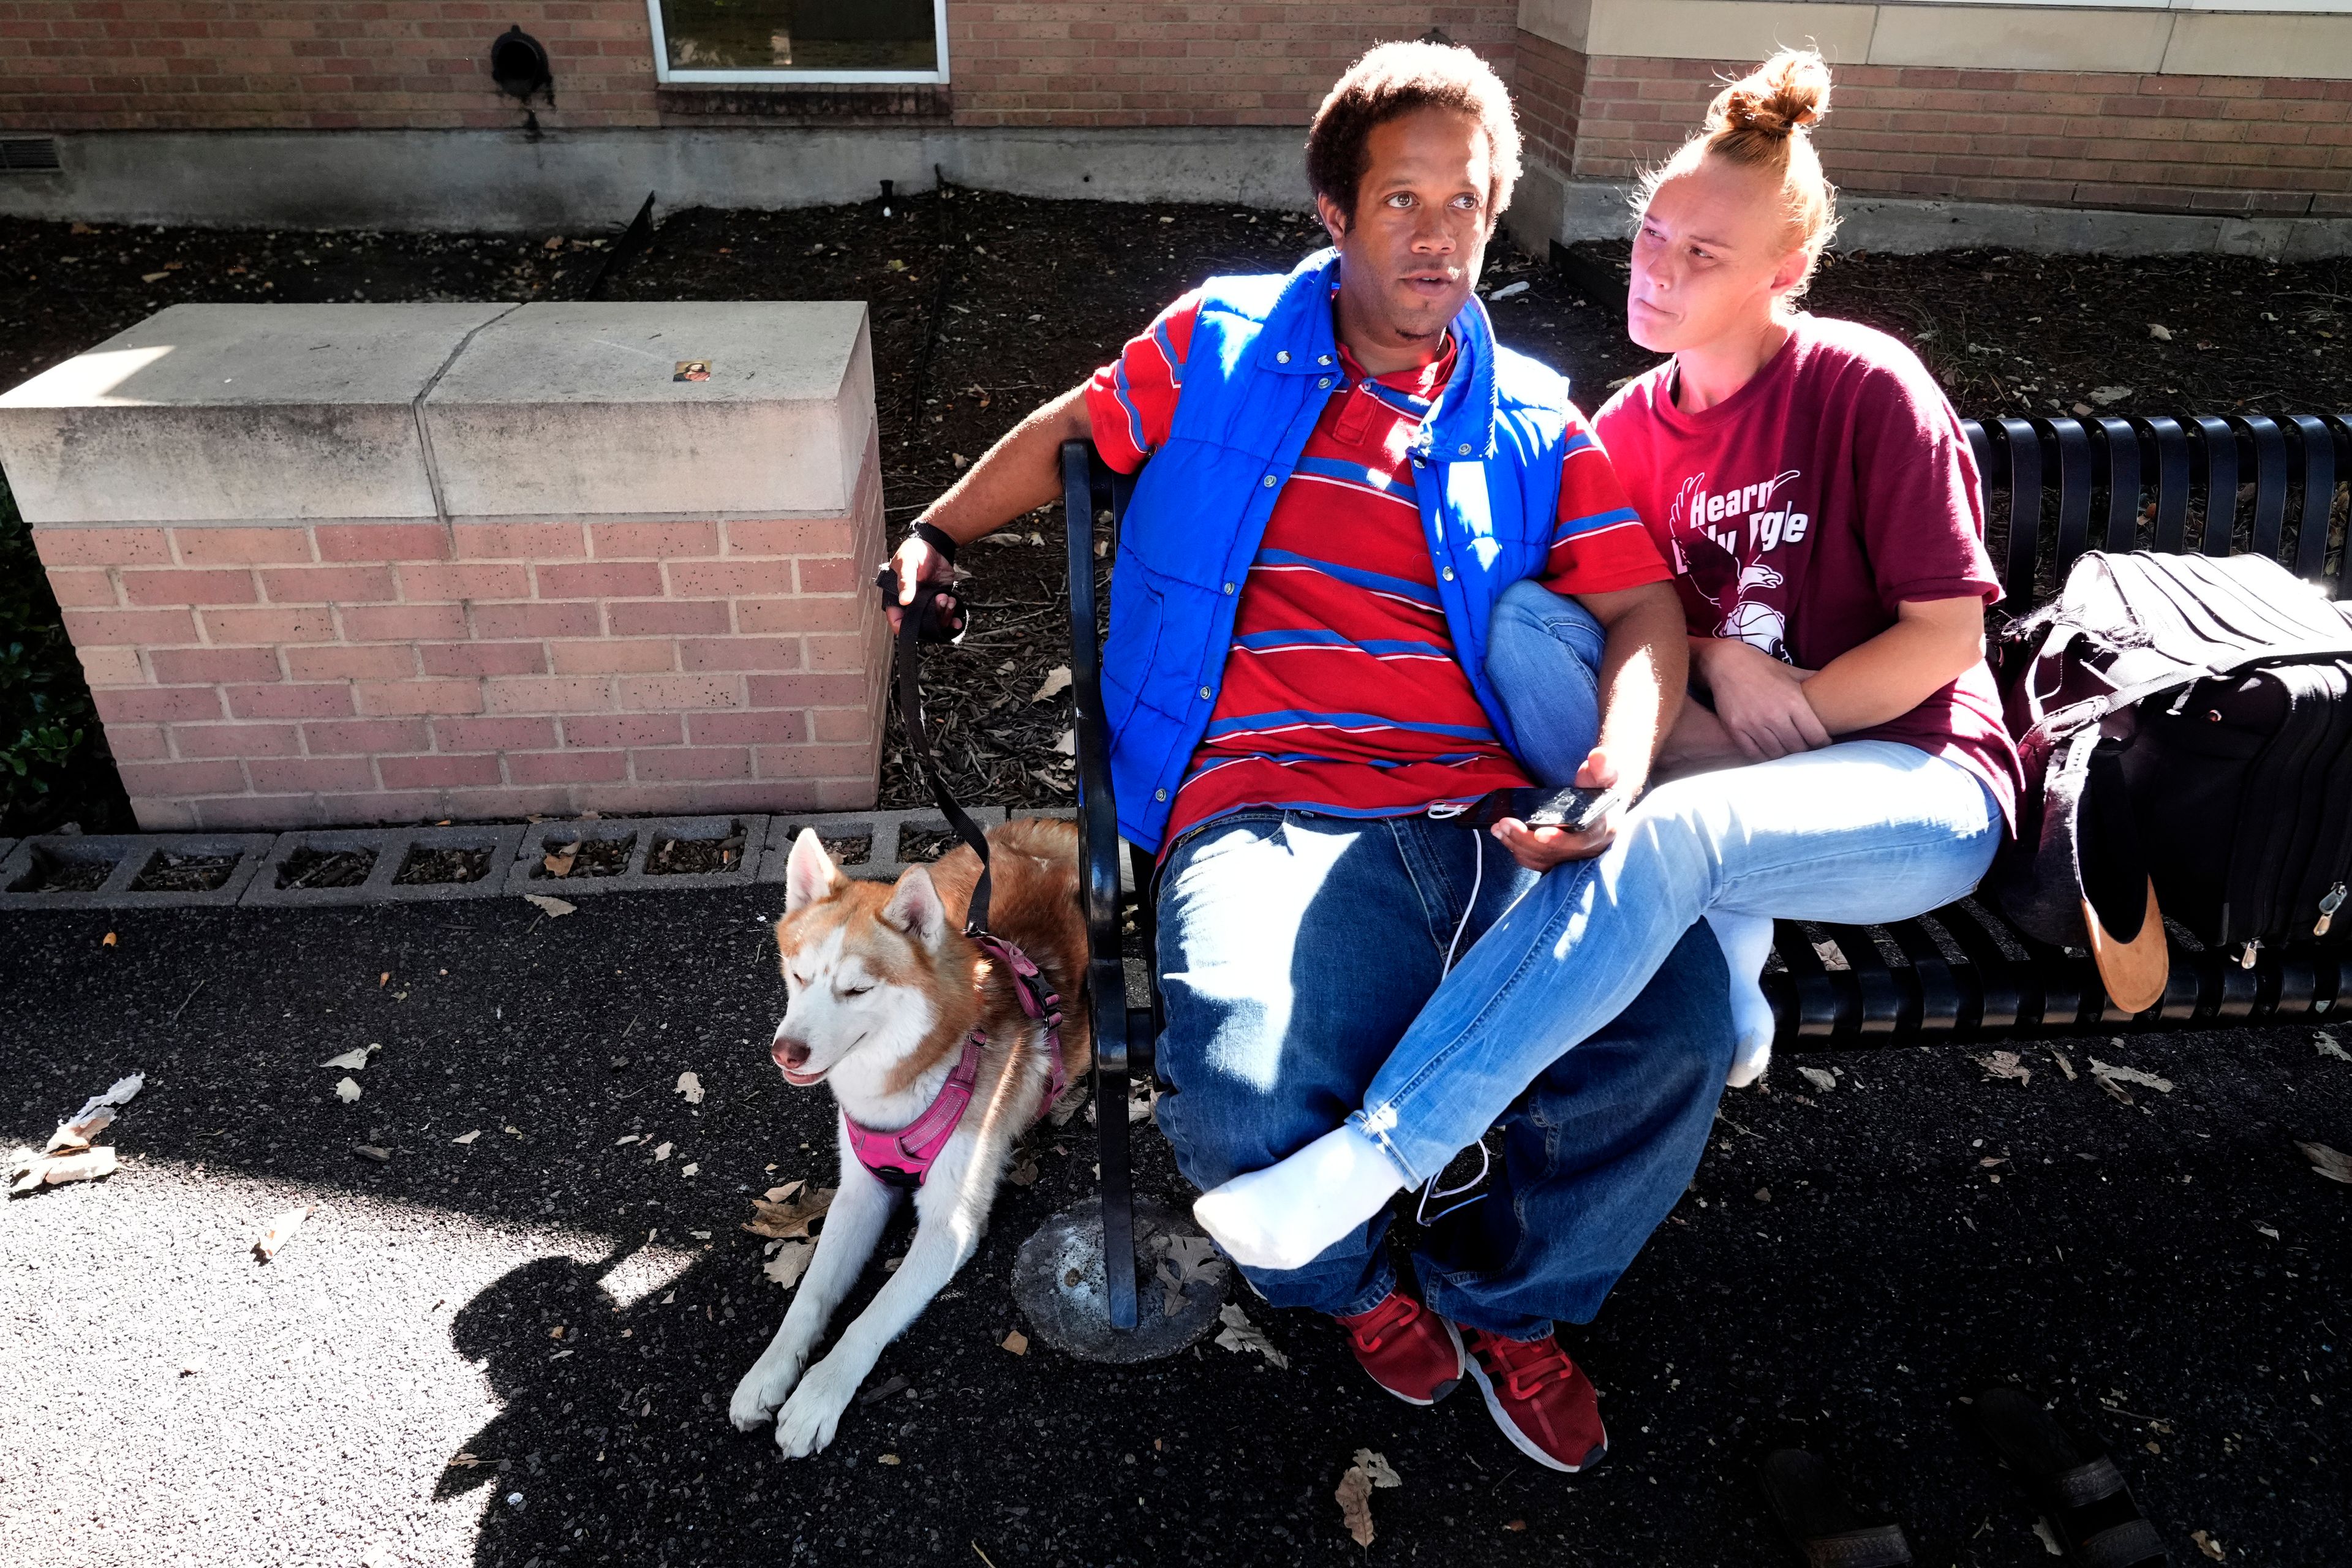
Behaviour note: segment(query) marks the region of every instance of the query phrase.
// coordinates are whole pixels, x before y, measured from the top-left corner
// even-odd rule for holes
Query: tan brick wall
[[[493,88],[486,67],[489,41],[512,22],[548,47],[555,78],[555,107],[535,106],[548,129],[663,124],[644,0],[0,0],[0,128],[24,130],[511,127],[521,112]],[[952,116],[959,124],[1084,126],[1303,124],[1341,68],[1374,42],[1419,37],[1435,26],[1509,69],[1517,4],[1442,5],[1394,3],[1147,4],[950,0],[949,16]],[[675,108],[668,118],[691,122],[703,117]],[[674,105],[695,89],[669,89]]]
[[[887,633],[864,574],[884,550],[877,453],[869,445],[856,501],[844,517],[784,520],[37,528],[34,532],[142,827],[236,828],[568,814],[853,808],[873,802]]]
[[[1833,110],[1818,136],[1829,175],[1847,192],[1974,201],[2283,216],[2352,214],[2352,80],[1849,66],[1838,68]],[[1576,126],[1572,154],[1551,166],[1575,177],[1622,180],[1668,154],[1698,124],[1720,79],[1753,63],[1601,56],[1585,60],[1580,95],[1568,96],[1565,72],[1532,67],[1543,41],[1522,35],[1522,113],[1533,117],[1529,98],[1561,97],[1541,111]]]

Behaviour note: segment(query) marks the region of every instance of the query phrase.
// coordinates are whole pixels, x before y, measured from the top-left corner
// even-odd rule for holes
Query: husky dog
[[[775,1338],[733,1391],[729,1416],[743,1431],[774,1417],[778,1447],[790,1458],[820,1451],[885,1346],[905,1331],[976,1249],[1015,1139],[1045,1110],[1052,1085],[1078,1079],[1092,1065],[1083,984],[1086,947],[1074,824],[1025,818],[991,831],[991,928],[1029,957],[1060,1001],[1059,1060],[1052,1059],[1045,1023],[1025,1012],[1014,976],[961,931],[980,860],[961,845],[933,866],[910,868],[891,887],[845,879],[811,830],[801,833],[788,858],[786,913],[775,928],[789,1001],[771,1051],[785,1079],[795,1086],[829,1085],[838,1105],[840,1184],[809,1266]],[[914,1187],[918,1228],[902,1264],[822,1361],[809,1364],[835,1311],[874,1250],[902,1189]]]

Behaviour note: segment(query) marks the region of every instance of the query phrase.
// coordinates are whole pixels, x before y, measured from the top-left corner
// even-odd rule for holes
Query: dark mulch
[[[724,870],[733,866],[741,854],[745,839],[740,828],[729,837],[716,839],[673,837],[657,837],[646,858],[645,868],[647,875],[708,874]]]
[[[838,865],[846,867],[863,864],[870,858],[873,844],[871,835],[821,837],[820,841],[829,856]]]
[[[634,834],[618,837],[586,837],[573,842],[577,847],[568,869],[559,872],[550,861],[561,866],[564,852],[573,846],[552,838],[544,841],[547,853],[532,872],[533,878],[577,879],[616,876],[625,873],[636,839]]]
[[[307,847],[296,849],[279,864],[277,887],[287,889],[350,888],[362,884],[372,870],[378,855],[372,849],[331,850]]]
[[[1285,269],[1320,238],[1305,216],[1197,206],[1050,203],[958,189],[897,202],[772,213],[693,209],[667,216],[650,249],[606,290],[624,299],[863,299],[871,304],[886,497],[894,532],[1035,404],[1085,377],[1177,294],[1216,271]],[[2227,257],[2114,258],[1960,250],[1927,256],[1832,255],[1814,287],[1813,309],[1870,321],[1914,343],[1967,416],[2032,416],[2069,411],[2213,413],[2336,409],[2352,375],[2352,260],[2286,265]],[[0,218],[0,386],[57,362],[166,305],[187,300],[497,300],[574,297],[604,259],[592,237],[524,237],[90,227]],[[965,552],[977,613],[963,644],[928,655],[935,747],[960,797],[1012,804],[1067,804],[1070,766],[1055,747],[1071,723],[1067,695],[1033,701],[1049,670],[1068,661],[1065,547],[1050,508]],[[1651,360],[1622,333],[1622,244],[1577,246],[1559,269],[1500,242],[1489,257],[1488,283],[1530,287],[1492,307],[1503,341],[1559,364],[1589,410]],[[905,763],[894,719],[882,777],[885,805],[921,805],[929,795]]]
[[[1007,1186],[973,1260],[882,1360],[831,1449],[793,1465],[725,1422],[726,1400],[790,1300],[760,1275],[761,1239],[738,1229],[753,1193],[794,1178],[833,1183],[831,1099],[781,1084],[766,1049],[782,1000],[772,941],[774,889],[611,895],[553,921],[512,900],[329,910],[0,913],[0,1142],[44,1140],[58,1117],[135,1067],[151,1078],[107,1136],[125,1162],[114,1178],[0,1205],[0,1407],[38,1419],[10,1469],[16,1531],[68,1524],[87,1562],[355,1563],[377,1542],[401,1564],[1122,1564],[1780,1567],[1754,1473],[1769,1447],[1800,1441],[1850,1476],[1862,1506],[1899,1516],[1929,1568],[2037,1568],[2034,1510],[1972,1432],[1965,1399],[1991,1377],[2019,1376],[2116,1458],[2179,1565],[2205,1563],[2190,1532],[2219,1542],[2229,1563],[2333,1568],[2352,1529],[2339,1459],[2352,1443],[2350,1190],[2315,1175],[2294,1141],[2352,1149],[2352,1067],[2315,1050],[2310,1026],[2079,1041],[2020,1047],[2031,1082],[1990,1079],[1966,1047],[1810,1055],[1775,1065],[1769,1091],[1731,1094],[1696,1180],[1591,1326],[1569,1336],[1601,1391],[1613,1451],[1592,1475],[1561,1479],[1517,1458],[1467,1387],[1433,1410],[1405,1407],[1366,1382],[1328,1321],[1235,1300],[1291,1361],[1287,1370],[1215,1346],[1124,1370],[999,1347],[1022,1321],[1006,1285],[1020,1242],[1093,1184],[1087,1124],[1036,1139],[1034,1184]],[[1373,1498],[1379,1535],[1367,1552],[1347,1539],[1331,1493],[1357,1448],[1381,1452],[1405,1482]],[[1139,1188],[1180,1205],[1191,1194],[1151,1130],[1139,1130]],[[321,1205],[269,1266],[246,1249],[268,1217],[299,1203]],[[2090,1056],[2165,1078],[2122,1105],[2091,1081]],[[373,1042],[360,1101],[342,1105],[323,1058]],[[650,1241],[678,1272],[629,1284],[628,1258]],[[673,1087],[691,1069],[707,1097],[689,1107]],[[852,1298],[861,1307],[886,1278],[877,1261]],[[903,1216],[877,1257],[905,1252]]]
[[[225,885],[233,873],[240,857],[233,855],[179,854],[167,851],[155,853],[130,885],[132,891],[204,892],[215,890]]]
[[[110,858],[61,855],[37,848],[32,855],[28,873],[7,889],[13,892],[79,892],[95,890],[106,881],[118,862]]]
[[[463,884],[480,880],[490,872],[493,853],[489,848],[455,847],[413,847],[392,880],[401,886]]]
[[[933,830],[902,826],[898,831],[898,858],[902,864],[912,864],[934,860],[961,841],[953,830]]]

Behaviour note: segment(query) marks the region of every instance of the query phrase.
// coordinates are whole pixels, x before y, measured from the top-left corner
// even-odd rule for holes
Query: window
[[[648,0],[658,80],[666,83],[792,81],[940,83],[948,81],[945,0]]]

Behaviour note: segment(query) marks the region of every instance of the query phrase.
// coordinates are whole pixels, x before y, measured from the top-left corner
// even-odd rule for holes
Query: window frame
[[[699,69],[673,68],[669,62],[661,0],[646,0],[657,84],[667,85],[730,84],[919,84],[945,85],[950,80],[946,0],[931,0],[935,30],[936,69],[926,71],[834,69],[761,68]]]

